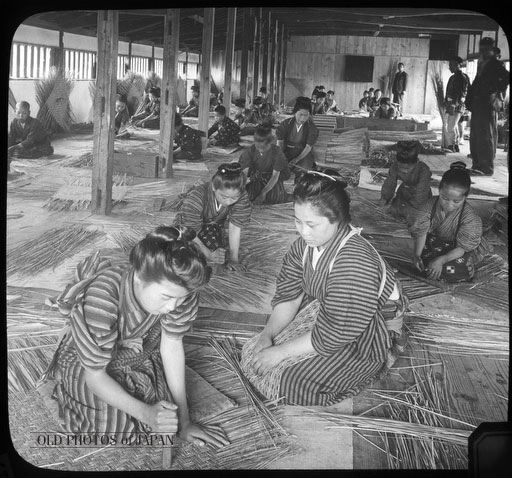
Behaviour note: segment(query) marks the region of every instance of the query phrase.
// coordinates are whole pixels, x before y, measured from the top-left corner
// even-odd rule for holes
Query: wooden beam
[[[159,156],[161,160],[165,161],[166,167],[166,177],[169,178],[173,177],[173,144],[175,121],[177,88],[178,68],[180,17],[180,9],[168,9],[164,18],[164,34],[163,67],[161,97],[160,120],[160,141]]]
[[[282,51],[282,39],[283,25],[276,20],[276,54],[277,58],[276,65],[276,76],[275,87],[276,103],[277,107],[279,107],[282,99],[281,94],[281,73]]]
[[[237,8],[228,8],[227,32],[226,45],[226,50],[224,78],[224,83],[223,104],[226,108],[228,116],[231,105],[232,87],[232,75],[233,65],[234,49],[235,37]]]
[[[276,55],[277,35],[278,27],[277,20],[272,22],[272,26],[270,30],[271,34],[270,63],[269,88],[270,101],[273,105],[275,102],[275,95],[276,73]]]
[[[287,48],[288,37],[287,32],[287,28],[283,25],[282,36],[282,51],[281,74],[281,87],[280,85],[281,90],[280,94],[281,98],[281,102],[285,105],[285,88],[286,70]]]
[[[110,214],[112,207],[112,185],[114,142],[115,104],[117,73],[118,37],[118,12],[111,10],[98,11],[97,36],[98,40],[97,61],[97,73],[94,106],[93,154],[91,210],[93,214],[101,214],[106,215]]]
[[[270,23],[271,14],[269,10],[269,12],[264,12],[263,17],[263,26],[261,38],[262,48],[262,74],[261,83],[262,87],[268,87],[268,71],[269,49]]]
[[[198,129],[204,132],[206,136],[208,131],[208,121],[210,102],[211,60],[212,62],[213,42],[215,8],[204,8],[204,15],[201,62],[200,88],[198,123]],[[206,147],[208,137],[203,138],[203,147]]]
[[[253,99],[258,95],[259,83],[260,54],[261,34],[261,28],[262,10],[263,9],[259,8],[256,10],[256,14],[254,18],[254,39],[253,46],[254,58],[253,81]]]
[[[241,63],[240,80],[240,98],[247,100],[247,86],[248,66],[249,46],[251,39],[250,31],[254,31],[250,29],[251,23],[251,17],[249,9],[244,9],[243,13],[244,29],[242,51]]]

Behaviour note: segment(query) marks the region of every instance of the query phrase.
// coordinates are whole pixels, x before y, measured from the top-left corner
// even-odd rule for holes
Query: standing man
[[[404,69],[404,64],[400,62],[398,65],[398,71],[395,75],[392,87],[393,99],[393,103],[399,104],[399,113],[402,117],[403,107],[403,103],[404,93],[406,92],[408,76]]]
[[[494,161],[497,143],[497,119],[498,113],[503,107],[503,101],[506,89],[509,83],[509,74],[502,62],[496,59],[494,40],[489,37],[483,37],[479,44],[480,59],[475,79],[469,90],[466,102],[468,107],[472,113],[470,128],[470,148],[473,164],[471,170],[472,175],[492,176],[494,171]]]
[[[448,148],[453,152],[459,152],[458,139],[458,124],[461,117],[465,111],[465,103],[470,83],[469,77],[460,70],[464,62],[461,57],[457,56],[449,60],[449,68],[452,75],[449,80],[446,89],[445,101],[446,121]]]

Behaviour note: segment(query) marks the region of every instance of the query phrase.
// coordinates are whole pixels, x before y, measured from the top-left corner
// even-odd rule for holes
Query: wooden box
[[[158,178],[159,174],[159,161],[157,155],[153,152],[147,153],[139,151],[135,151],[133,152],[114,152],[114,159],[113,170],[114,174],[124,174],[131,176],[150,178]]]

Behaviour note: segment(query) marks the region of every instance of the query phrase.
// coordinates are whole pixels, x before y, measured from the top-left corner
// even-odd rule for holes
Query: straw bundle
[[[433,70],[431,74],[431,80],[432,86],[436,99],[437,105],[442,122],[442,126],[441,147],[445,148],[448,146],[445,115],[446,111],[445,106],[444,92],[444,88],[442,74],[440,67],[434,63]]]
[[[25,242],[7,252],[7,274],[31,275],[35,275],[50,268],[54,269],[58,265],[97,240],[104,237],[104,233],[96,230],[91,231],[81,226],[73,226],[53,229],[48,231],[36,238]]]
[[[36,83],[35,88],[36,98],[39,108],[37,118],[48,133],[69,132],[72,115],[69,98],[73,85],[73,81],[65,77],[62,71],[52,68],[48,76]]]
[[[54,195],[47,200],[43,207],[51,210],[62,211],[66,211],[85,210],[90,208],[92,192],[91,186],[92,178],[77,178],[70,183],[64,185],[56,191]],[[126,175],[116,175],[113,177],[112,194],[112,204],[114,205],[123,200],[127,192]]]
[[[365,127],[344,132],[331,138],[327,146],[326,161],[331,161],[340,164],[346,170],[353,171],[358,170],[362,160],[367,157],[369,142],[368,131]]]
[[[371,130],[370,130],[369,129],[368,134],[369,140],[386,141],[393,142],[395,143],[402,140],[418,140],[422,142],[433,141],[437,141],[437,135],[433,130],[417,131],[412,132],[400,131]]]
[[[88,152],[81,154],[78,158],[74,157],[69,159],[62,162],[62,166],[65,167],[88,168],[93,166],[93,156],[92,151],[88,151]]]
[[[241,367],[247,378],[264,396],[271,400],[280,400],[279,391],[281,377],[284,371],[291,366],[315,356],[317,352],[309,352],[298,356],[285,359],[270,371],[263,375],[257,375],[251,364],[254,354],[254,349],[260,337],[260,333],[248,341],[244,346],[242,353]],[[278,345],[305,334],[311,330],[315,322],[318,312],[320,306],[319,302],[315,300],[298,313],[294,320],[277,335],[273,341],[274,345]]]
[[[508,359],[509,353],[509,345],[508,340],[509,328],[508,324],[493,320],[461,318],[452,317],[447,315],[425,315],[412,312],[409,314],[413,319],[409,325],[410,338],[419,341],[437,349],[440,354],[477,355],[489,355],[498,358]]]
[[[464,296],[471,300],[476,301],[481,305],[485,305],[496,310],[501,310],[508,313],[509,311],[509,292],[508,281],[497,281],[488,283],[480,284],[473,288],[469,287],[459,288],[456,291],[456,295]]]

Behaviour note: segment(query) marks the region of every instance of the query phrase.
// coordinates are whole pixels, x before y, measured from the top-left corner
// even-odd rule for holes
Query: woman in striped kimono
[[[89,433],[115,435],[118,441],[135,433],[173,433],[178,431],[183,438],[193,443],[222,445],[228,443],[220,429],[209,430],[192,423],[189,418],[185,386],[185,360],[182,339],[196,317],[198,309],[198,290],[209,281],[210,271],[203,256],[189,240],[193,237],[190,232],[170,227],[160,226],[137,244],[130,253],[130,265],[104,266],[92,277],[84,278],[82,263],[77,269],[79,278],[83,280],[73,289],[69,327],[55,354],[48,376],[57,380],[53,396],[57,400],[65,428],[72,433]]]
[[[482,235],[482,221],[475,211],[466,200],[470,190],[471,178],[465,164],[460,161],[450,164],[450,169],[443,174],[439,187],[439,196],[429,199],[418,209],[409,228],[411,234],[414,240],[414,256],[413,261],[415,268],[424,273],[428,278],[436,280],[440,279],[452,282],[470,280],[474,274],[476,266],[490,250],[490,246]]]
[[[349,200],[344,184],[333,176],[318,172],[308,172],[301,177],[294,190],[295,225],[300,235],[286,255],[277,280],[277,289],[272,303],[273,311],[262,333],[247,342],[242,353],[242,368],[254,385],[268,398],[275,399],[283,397],[287,403],[301,405],[330,405],[358,393],[367,384],[386,371],[404,344],[406,335],[402,332],[402,320],[408,303],[393,272],[369,242],[361,237],[358,230],[350,225]]]
[[[222,163],[211,180],[198,185],[186,192],[175,219],[175,225],[189,227],[198,233],[194,241],[210,263],[224,266],[229,270],[245,269],[239,260],[239,252],[241,233],[242,229],[249,224],[252,208],[247,194],[245,190],[246,178],[239,163]],[[225,226],[226,222],[228,227],[227,239],[225,235]]]

